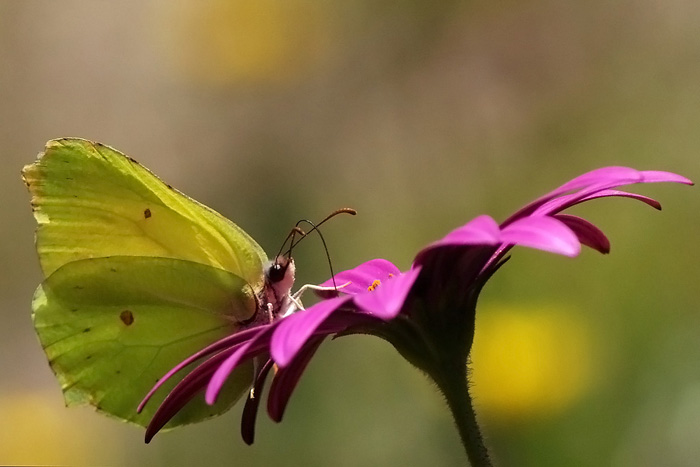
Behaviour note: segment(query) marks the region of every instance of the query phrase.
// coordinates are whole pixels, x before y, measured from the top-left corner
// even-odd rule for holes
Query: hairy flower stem
[[[466,375],[466,371],[450,374],[446,378],[434,379],[444,396],[452,414],[457,427],[468,458],[472,467],[491,467],[492,465],[479,428],[473,408]]]
[[[419,326],[413,321],[401,318],[393,321],[391,326],[376,330],[375,335],[380,335],[393,344],[406,359],[427,374],[435,383],[445,398],[454,420],[471,467],[491,467],[492,465],[479,428],[469,392],[469,385],[467,375],[467,356],[473,340],[473,324],[468,325],[460,320],[464,319],[473,323],[474,313],[452,313],[447,316],[457,317],[457,322],[449,319],[445,322],[439,319],[441,315],[432,315],[433,320],[421,320],[427,316],[417,307],[413,319],[420,322]],[[476,291],[472,298],[475,302]]]

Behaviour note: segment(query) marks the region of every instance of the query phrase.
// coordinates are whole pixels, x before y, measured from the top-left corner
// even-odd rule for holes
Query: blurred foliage
[[[615,164],[675,171],[697,180],[700,142],[700,4],[685,1],[561,2],[546,0],[507,2],[354,1],[342,2],[221,0],[89,2],[79,1],[4,0],[0,2],[0,136],[4,166],[0,186],[3,211],[0,282],[0,367],[4,375],[0,388],[0,463],[91,465],[464,465],[464,456],[448,413],[434,387],[377,338],[351,337],[325,343],[296,390],[283,423],[276,425],[262,416],[255,446],[247,447],[239,439],[240,406],[218,419],[158,436],[150,446],[142,445],[142,431],[84,410],[64,410],[59,389],[35,337],[30,320],[30,299],[41,277],[32,242],[33,220],[19,172],[51,137],[80,136],[113,145],[147,165],[168,182],[234,220],[272,253],[299,218],[319,219],[340,206],[353,206],[361,215],[336,220],[324,229],[337,271],[381,255],[406,268],[420,247],[483,212],[501,219],[526,202],[585,170]],[[665,209],[659,214],[627,200],[605,200],[576,210],[605,229],[614,244],[609,258],[587,251],[575,260],[520,249],[484,290],[477,322],[474,386],[484,407],[479,413],[494,457],[502,465],[695,466],[700,455],[700,320],[696,305],[698,197],[694,189],[675,186],[644,186],[641,191],[661,199]],[[320,243],[310,240],[297,249],[298,284],[325,280],[328,273]]]

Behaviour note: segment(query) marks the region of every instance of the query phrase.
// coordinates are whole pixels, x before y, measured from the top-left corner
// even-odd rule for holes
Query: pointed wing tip
[[[67,143],[75,142],[78,143],[87,143],[94,144],[93,142],[84,138],[76,137],[60,137],[49,140],[46,144],[46,148],[63,145]]]
[[[49,149],[63,144],[64,141],[68,139],[69,138],[63,137],[62,138],[58,138],[52,139],[46,142],[45,147],[45,149]]]
[[[90,141],[84,139],[73,137],[62,137],[60,138],[52,139],[46,142],[43,151],[38,153],[35,162],[31,164],[25,165],[22,170],[23,177],[28,171],[37,166],[39,162],[53,151],[58,150],[67,146],[72,142],[79,143],[85,143]]]
[[[53,151],[54,151],[77,146],[85,150],[91,148],[102,147],[106,146],[101,143],[78,137],[61,137],[47,141],[43,152],[39,153],[38,160],[39,160],[46,156]]]
[[[43,157],[52,150],[61,148],[65,146],[69,143],[78,139],[79,138],[62,137],[60,138],[52,139],[46,142],[44,152],[39,154],[39,158]]]

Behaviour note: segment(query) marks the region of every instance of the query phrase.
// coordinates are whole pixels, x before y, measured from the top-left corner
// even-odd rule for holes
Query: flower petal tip
[[[145,444],[150,444],[151,440],[152,440],[156,433],[154,432],[150,432],[147,428],[147,430],[144,436],[144,440]]]
[[[211,383],[207,388],[205,395],[205,402],[209,405],[211,406],[215,404],[218,396],[219,388],[213,388]]]
[[[660,171],[653,171],[642,171],[643,182],[647,183],[664,182],[668,182],[684,184],[692,186],[695,185],[693,181],[685,177],[678,174],[672,172]]]
[[[568,228],[572,230],[577,237],[579,242],[603,254],[609,253],[610,249],[610,241],[602,231],[598,227],[586,220],[580,217],[567,214],[559,214],[552,217],[565,224]]]

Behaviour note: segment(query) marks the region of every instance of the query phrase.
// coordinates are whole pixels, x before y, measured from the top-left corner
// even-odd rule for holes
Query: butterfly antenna
[[[333,288],[337,290],[337,286],[335,282],[335,278],[329,251],[324,237],[320,230],[319,231],[318,226],[320,223],[317,225],[306,219],[298,221],[297,226],[300,223],[304,222],[312,226],[312,228],[309,232],[316,231],[321,239],[326,255],[333,284]],[[292,244],[289,251],[291,256],[291,249],[303,239],[306,235],[302,237],[296,242]]]
[[[303,238],[308,234],[296,225],[290,231],[282,244],[280,249],[275,257],[276,258],[283,255],[283,252],[284,249],[288,242],[290,242],[290,247],[284,254],[291,257],[291,253],[293,246],[295,243],[295,235],[298,234]]]
[[[344,214],[357,215],[357,210],[350,208],[342,208],[333,212],[321,221],[319,223],[315,224],[309,220],[303,219],[296,223],[297,228],[300,223],[305,222],[312,226],[312,229],[305,233],[304,234],[302,230],[303,235],[296,242],[292,242],[290,246],[290,250],[294,248],[298,243],[314,230],[318,231],[317,229],[326,222],[336,216],[340,214]]]
[[[289,250],[285,254],[291,255],[292,249],[297,245],[313,231],[317,232],[322,242],[325,251],[334,288],[337,289],[330,254],[325,239],[319,229],[320,226],[337,215],[344,214],[356,215],[357,211],[351,208],[342,208],[333,212],[317,224],[307,219],[299,220],[287,239],[291,239]],[[299,226],[300,223],[307,223],[312,227],[308,232],[304,232]],[[301,237],[298,240],[294,238],[294,233],[300,233]]]

